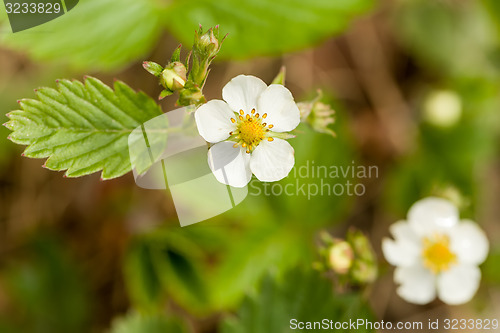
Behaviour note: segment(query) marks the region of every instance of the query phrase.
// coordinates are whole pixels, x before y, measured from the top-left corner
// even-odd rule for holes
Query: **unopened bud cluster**
[[[323,269],[333,271],[338,278],[339,282],[353,286],[358,286],[372,283],[377,278],[377,268],[376,257],[368,239],[360,230],[350,229],[347,234],[345,239],[334,238],[326,232],[322,234],[323,245],[320,251],[322,258],[322,265]]]
[[[209,67],[212,61],[220,50],[224,38],[219,41],[219,30],[218,26],[203,33],[201,25],[199,30],[195,32],[195,38],[192,51],[188,55],[185,61],[181,62],[180,57],[181,45],[174,52],[169,63],[164,67],[154,62],[148,61],[144,62],[143,67],[150,73],[154,75],[159,79],[159,83],[164,89],[160,94],[159,99],[162,99],[173,94],[175,91],[179,92],[179,98],[176,104],[184,106],[193,105],[198,105],[206,102],[202,90],[209,72]]]

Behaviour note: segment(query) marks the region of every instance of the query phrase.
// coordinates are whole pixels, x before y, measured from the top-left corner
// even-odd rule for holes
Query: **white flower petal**
[[[419,248],[411,243],[403,241],[394,241],[388,238],[384,238],[382,242],[382,248],[384,256],[391,265],[405,267],[413,266],[416,263],[419,256]]]
[[[396,241],[406,242],[410,243],[415,246],[420,246],[421,244],[420,238],[418,236],[411,227],[407,221],[398,221],[390,226],[389,229],[390,232],[393,236]]]
[[[287,132],[292,130],[297,127],[300,122],[300,112],[296,104],[290,91],[282,85],[272,84],[259,96],[257,111],[262,115],[267,114],[266,123],[274,126],[272,130],[278,132]]]
[[[225,102],[220,100],[211,100],[196,110],[195,115],[195,119],[200,135],[208,142],[214,143],[222,141],[228,138],[230,132],[236,129],[236,127],[230,120],[231,118],[236,116]]]
[[[408,213],[408,221],[412,228],[420,235],[431,234],[437,232],[446,232],[458,223],[459,219],[458,209],[450,202],[444,199],[433,197],[429,197],[416,202],[410,209]]]
[[[247,113],[250,113],[253,108],[257,109],[257,101],[262,92],[266,89],[267,85],[260,79],[254,76],[246,75],[239,75],[226,84],[223,89],[222,94],[223,98],[228,104],[231,109],[236,112],[242,110]]]
[[[397,290],[398,295],[405,300],[411,303],[418,304],[427,304],[434,300],[436,296],[436,280],[435,276],[421,265],[419,264],[409,267],[397,267],[394,274],[394,279],[396,283],[401,284]]]
[[[479,287],[481,277],[481,273],[478,267],[471,265],[460,265],[452,268],[448,271],[443,273],[439,276],[437,281],[438,293],[439,298],[444,302],[451,305],[457,305],[465,303],[472,299]]]
[[[287,176],[293,167],[295,161],[294,158],[294,151],[291,145],[287,141],[280,139],[274,139],[274,141],[270,142],[266,140],[262,141],[255,149],[252,154],[250,161],[250,167],[253,173],[260,181],[271,182],[280,180]]]
[[[243,187],[247,185],[251,179],[252,175],[249,165],[250,155],[246,153],[240,147],[234,148],[232,142],[221,142],[210,148],[208,154],[208,161],[210,168],[218,181],[224,184],[236,187]]]
[[[400,266],[407,267],[415,264],[421,251],[421,242],[418,237],[410,226],[406,221],[400,221],[390,225],[390,231],[394,238],[394,240],[387,238],[384,239],[382,243],[382,250],[387,261],[394,266]]]
[[[485,234],[477,224],[469,220],[462,220],[450,233],[450,242],[451,251],[457,255],[459,262],[469,264],[478,265],[484,262],[487,257],[489,250],[489,243]]]

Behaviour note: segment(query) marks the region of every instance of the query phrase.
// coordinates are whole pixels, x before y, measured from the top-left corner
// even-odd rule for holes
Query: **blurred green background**
[[[34,98],[33,88],[55,85],[55,79],[94,75],[110,85],[115,77],[155,98],[161,90],[156,81],[140,66],[145,59],[164,64],[180,41],[188,49],[199,23],[206,28],[220,24],[222,33],[229,34],[213,66],[204,91],[208,99],[221,98],[221,88],[237,74],[253,74],[270,83],[283,64],[287,69],[286,85],[300,102],[312,98],[320,87],[336,112],[336,139],[300,126],[301,135],[289,142],[295,147],[296,168],[312,163],[329,166],[378,166],[378,178],[352,180],[363,184],[367,191],[361,196],[250,196],[236,208],[221,216],[181,229],[170,197],[163,192],[137,188],[131,174],[103,183],[97,174],[76,179],[63,179],[62,174],[42,169],[43,161],[21,158],[23,148],[8,141],[9,130],[0,127],[0,333],[110,332],[115,333],[198,332],[287,332],[289,320],[377,318],[384,321],[419,320],[426,322],[430,318],[495,318],[500,312],[500,226],[498,222],[500,189],[500,3],[496,0],[307,0],[82,0],[75,9],[55,21],[12,35],[3,7],[0,14],[0,117],[17,108],[16,99]],[[492,246],[490,257],[483,267],[482,287],[473,301],[462,307],[449,307],[437,301],[424,307],[410,305],[396,296],[391,270],[380,254],[380,242],[390,224],[404,217],[412,202],[429,195],[447,196],[459,204],[462,216],[474,219],[487,231]],[[330,281],[312,268],[318,257],[318,234],[323,229],[342,239],[348,226],[355,226],[367,234],[379,256],[380,278],[365,290],[333,294]],[[174,108],[175,97],[160,102],[164,111]],[[443,93],[455,102],[435,102]]]

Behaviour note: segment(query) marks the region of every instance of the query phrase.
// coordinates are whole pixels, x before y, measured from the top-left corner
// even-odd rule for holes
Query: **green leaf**
[[[229,238],[238,241],[231,242],[226,250],[226,255],[220,259],[220,263],[211,277],[211,291],[214,304],[219,308],[233,307],[242,300],[246,291],[251,287],[257,285],[270,267],[279,271],[287,270],[298,262],[312,258],[310,245],[312,236],[304,232],[299,234],[272,223],[268,225],[246,230],[243,236],[233,235]]]
[[[334,294],[332,287],[332,282],[321,276],[319,272],[313,271],[306,272],[298,269],[286,273],[281,278],[268,276],[264,279],[260,289],[247,298],[237,313],[236,317],[228,316],[222,323],[222,333],[242,333],[265,332],[281,333],[293,331],[291,324],[292,319],[302,322],[320,322],[326,318],[335,322],[349,321],[349,319],[364,319],[369,320],[373,317],[371,310],[358,294]],[[344,330],[348,332],[370,332],[363,327],[356,330]]]
[[[161,306],[161,302],[163,297],[161,282],[155,268],[152,260],[150,248],[142,242],[136,242],[129,250],[125,259],[124,267],[125,281],[127,288],[129,297],[131,298],[132,303],[141,309],[154,311]]]
[[[115,320],[112,326],[111,333],[183,333],[187,332],[183,324],[173,319],[160,316],[145,316],[138,313],[133,313],[122,318]]]
[[[137,127],[149,120],[162,114],[160,107],[149,97],[141,92],[137,93],[124,83],[116,80],[113,90],[97,79],[88,77],[84,82],[64,80],[58,81],[57,89],[43,88],[36,90],[37,100],[25,99],[20,101],[21,110],[14,111],[8,114],[10,121],[5,124],[12,132],[10,138],[13,142],[28,146],[24,152],[25,156],[35,158],[48,158],[45,166],[52,170],[67,170],[65,175],[69,177],[77,177],[101,171],[103,180],[121,176],[131,170],[129,155],[128,136]]]
[[[152,250],[152,259],[161,279],[163,287],[167,292],[175,301],[184,306],[190,311],[194,313],[202,313],[206,310],[210,303],[206,283],[204,278],[204,273],[199,262],[203,259],[192,252],[197,252],[195,248],[185,243],[183,239],[179,239],[179,244],[171,240],[163,244],[156,244]]]
[[[86,0],[80,2],[75,8],[59,18],[37,27],[13,34],[11,33],[0,34],[0,41],[4,44],[27,53],[38,59],[49,60],[59,63],[71,65],[78,68],[111,69],[116,69],[142,57],[152,48],[157,41],[161,32],[160,17],[160,12],[152,5],[152,1],[144,0]]]
[[[220,54],[224,58],[234,57],[241,58],[259,55],[280,53],[300,49],[319,42],[330,36],[343,30],[354,16],[366,11],[372,4],[373,0],[313,0],[309,1],[295,0],[202,0],[186,1],[178,0],[167,10],[165,21],[172,32],[182,41],[187,43],[192,41],[192,29],[199,24],[208,27],[219,24],[224,33],[229,33]]]

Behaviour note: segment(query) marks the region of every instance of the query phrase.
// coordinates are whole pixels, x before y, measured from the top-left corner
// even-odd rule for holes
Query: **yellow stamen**
[[[450,246],[450,241],[448,236],[439,234],[429,237],[423,239],[423,250],[422,254],[424,266],[436,274],[449,270],[453,265],[457,263],[457,258],[455,254],[451,251]]]
[[[246,153],[250,153],[264,140],[271,142],[275,139],[271,137],[267,137],[266,133],[269,132],[273,126],[261,121],[268,116],[265,113],[261,118],[254,108],[247,115],[241,108],[239,111],[236,118],[230,118],[232,123],[236,125],[236,130],[229,132],[232,141],[233,140],[237,142],[232,146],[236,148],[239,146],[245,148]]]
[[[265,115],[264,113],[262,117],[265,119],[267,117],[267,113],[265,113]]]

